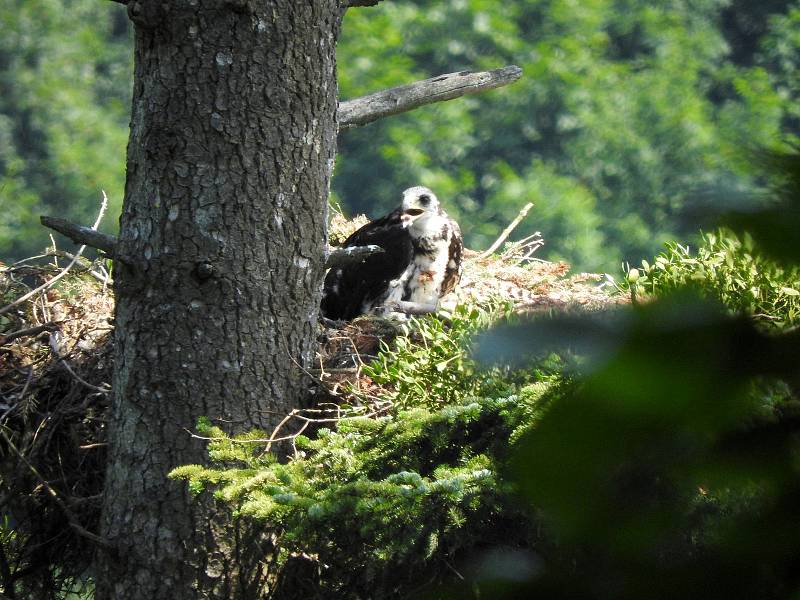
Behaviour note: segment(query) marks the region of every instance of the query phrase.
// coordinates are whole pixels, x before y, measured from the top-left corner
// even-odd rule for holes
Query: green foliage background
[[[578,269],[614,271],[621,260],[633,261],[656,252],[665,240],[692,235],[698,228],[684,210],[695,203],[734,203],[755,192],[765,183],[740,152],[741,146],[775,146],[800,136],[799,80],[800,50],[800,1],[703,0],[646,2],[637,0],[520,0],[502,3],[491,0],[384,1],[376,7],[348,11],[339,48],[340,95],[345,98],[446,72],[494,68],[514,62],[524,69],[524,79],[507,88],[434,106],[343,133],[333,192],[347,210],[374,217],[394,207],[403,188],[420,183],[432,187],[461,222],[469,247],[485,248],[528,200],[536,207],[516,233],[521,236],[540,230],[547,242],[541,256],[570,260]],[[104,187],[113,205],[105,226],[114,229],[122,195],[131,80],[131,35],[124,8],[92,0],[9,0],[0,13],[0,206],[0,254],[5,260],[32,254],[47,244],[47,235],[37,224],[38,213],[49,213],[89,223]]]
[[[484,248],[528,199],[537,205],[519,235],[541,230],[548,243],[546,256],[565,258],[583,269],[611,269],[623,257],[631,260],[654,252],[665,240],[697,230],[681,218],[685,205],[713,198],[726,203],[759,187],[751,165],[740,158],[739,148],[744,144],[772,146],[784,134],[797,136],[797,3],[762,3],[757,10],[744,3],[713,0],[688,3],[593,0],[580,3],[558,0],[499,3],[488,0],[451,0],[439,2],[387,3],[379,10],[348,15],[340,55],[343,96],[358,95],[383,84],[395,84],[434,73],[520,64],[526,74],[520,82],[500,91],[429,108],[341,136],[341,157],[335,189],[354,209],[372,211],[392,205],[397,189],[420,180],[439,192],[461,219],[470,245]],[[356,31],[358,44],[348,43]]]
[[[4,260],[33,255],[49,244],[47,233],[38,223],[39,214],[51,214],[86,224],[93,223],[102,198],[101,188],[107,192],[111,206],[103,228],[113,231],[120,210],[125,176],[125,149],[130,111],[131,63],[131,35],[124,10],[92,0],[7,0],[0,11],[0,187],[0,258]]]

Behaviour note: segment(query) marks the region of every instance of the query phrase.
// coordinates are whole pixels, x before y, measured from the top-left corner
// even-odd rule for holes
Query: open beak
[[[403,227],[410,227],[417,217],[424,213],[424,210],[416,208],[411,208],[404,210],[401,216],[401,220],[403,224]]]
[[[425,211],[420,208],[408,208],[402,212],[400,219],[403,223],[403,227],[411,227],[411,225],[418,216],[425,212]]]

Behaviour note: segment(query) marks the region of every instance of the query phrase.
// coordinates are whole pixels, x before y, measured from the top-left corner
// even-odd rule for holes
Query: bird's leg
[[[342,320],[333,320],[321,315],[319,317],[319,322],[324,326],[330,329],[341,329],[346,322]]]
[[[399,300],[400,301],[389,302],[384,305],[385,308],[394,311],[402,313],[406,315],[421,315],[436,312],[438,307],[438,303],[431,304],[414,302]]]

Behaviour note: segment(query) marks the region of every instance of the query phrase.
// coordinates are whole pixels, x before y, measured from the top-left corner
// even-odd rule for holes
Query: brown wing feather
[[[390,281],[398,277],[406,268],[412,259],[413,249],[408,231],[402,226],[400,210],[396,210],[388,215],[367,224],[349,236],[345,242],[343,247],[362,246],[374,244],[382,247],[384,252],[367,258],[360,263],[331,269],[325,277],[321,310],[324,317],[336,320],[350,320],[362,314],[364,305],[376,300],[386,292]]]

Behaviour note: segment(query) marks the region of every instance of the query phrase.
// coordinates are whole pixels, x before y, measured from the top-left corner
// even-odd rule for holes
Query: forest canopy
[[[346,18],[338,51],[340,95],[344,99],[442,73],[519,64],[525,72],[521,82],[494,93],[443,103],[341,134],[333,191],[346,213],[377,216],[397,204],[399,191],[417,183],[433,188],[462,225],[468,247],[485,248],[528,201],[536,206],[515,234],[521,237],[541,230],[546,242],[540,257],[570,261],[577,269],[616,271],[621,261],[637,262],[673,238],[685,241],[699,230],[694,208],[711,204],[725,208],[753,200],[767,183],[745,151],[749,148],[777,149],[798,141],[800,118],[797,74],[800,61],[800,2],[721,0],[643,2],[631,0],[521,0],[507,4],[486,0],[416,0],[355,11]],[[112,11],[95,0],[13,0],[0,15],[0,176],[0,257],[7,261],[39,252],[49,241],[37,215],[50,214],[89,224],[101,189],[106,189],[112,206],[104,227],[113,232],[121,204],[132,76],[131,31],[124,11]]]

